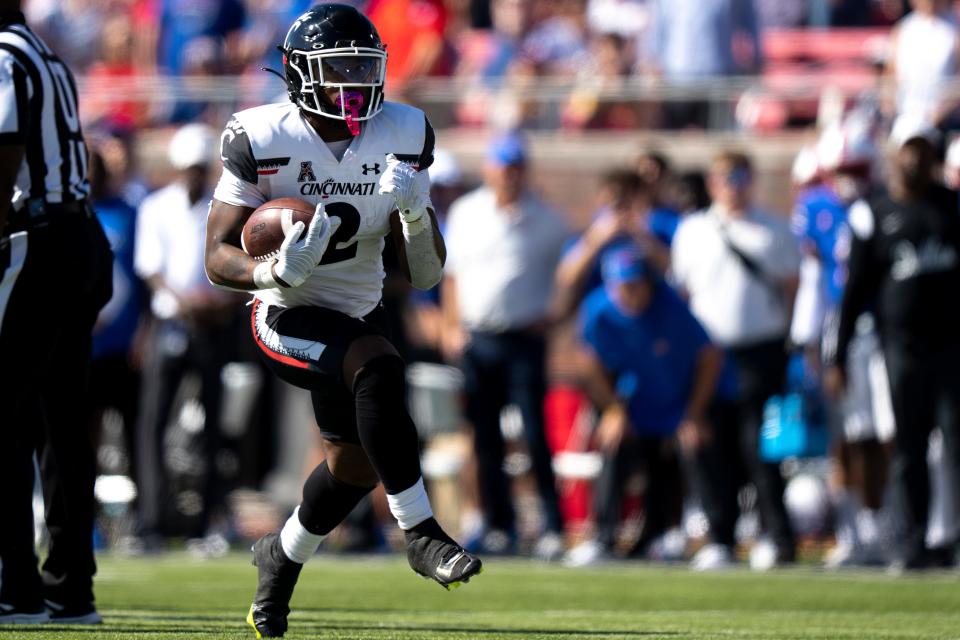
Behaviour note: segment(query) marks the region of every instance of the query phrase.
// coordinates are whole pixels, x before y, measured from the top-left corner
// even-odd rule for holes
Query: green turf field
[[[743,570],[706,576],[683,569],[627,564],[588,570],[572,570],[521,561],[488,561],[486,571],[472,583],[451,593],[412,574],[401,558],[344,559],[319,556],[304,569],[294,600],[288,638],[382,639],[510,639],[531,638],[556,640],[628,638],[661,639],[747,638],[806,639],[960,638],[960,576],[946,573],[918,578],[892,578],[879,573],[827,574],[809,568],[759,575]],[[99,606],[107,622],[99,627],[18,627],[0,631],[0,639],[161,639],[254,638],[243,621],[254,587],[255,570],[241,554],[214,561],[196,562],[177,554],[155,559],[101,558],[97,587]]]

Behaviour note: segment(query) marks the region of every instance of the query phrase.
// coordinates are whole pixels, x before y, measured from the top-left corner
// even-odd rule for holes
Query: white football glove
[[[429,186],[426,180],[417,180],[417,171],[408,164],[399,160],[394,154],[390,152],[386,157],[386,168],[379,180],[379,195],[393,195],[402,220],[407,225],[420,219],[426,211],[429,201]]]
[[[271,288],[288,288],[300,286],[318,265],[327,247],[335,226],[325,212],[323,204],[319,203],[304,237],[298,240],[306,225],[300,220],[290,227],[274,261],[258,265],[254,273],[254,281],[260,289]]]

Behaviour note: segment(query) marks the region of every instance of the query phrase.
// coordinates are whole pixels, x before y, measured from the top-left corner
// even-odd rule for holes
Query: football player
[[[851,238],[847,214],[852,204],[871,190],[872,169],[877,153],[869,120],[851,115],[841,123],[827,128],[816,145],[816,164],[819,183],[805,189],[799,195],[792,222],[805,253],[804,264],[801,274],[801,291],[812,292],[808,305],[801,302],[802,294],[798,294],[792,335],[795,343],[808,345],[811,351],[828,360],[834,351],[837,318],[845,284]],[[826,565],[831,568],[879,562],[878,515],[886,482],[887,458],[884,443],[892,440],[893,419],[883,358],[871,313],[865,313],[858,323],[857,336],[850,351],[849,378],[845,389],[840,389],[827,371],[824,382],[825,389],[831,397],[831,421],[835,428],[833,453],[836,460],[833,495],[837,526],[837,545],[827,556]]]
[[[417,432],[405,406],[405,365],[385,334],[381,293],[384,274],[381,257],[385,236],[391,235],[411,285],[428,290],[440,280],[445,250],[429,197],[428,168],[433,160],[434,132],[421,110],[382,100],[387,53],[372,22],[348,4],[320,4],[300,16],[292,25],[281,48],[290,103],[265,105],[237,113],[222,134],[221,151],[224,169],[212,202],[207,231],[206,266],[209,279],[216,285],[253,292],[252,331],[255,342],[273,371],[285,381],[310,391],[327,456],[304,484],[302,501],[278,534],[266,534],[252,547],[260,581],[247,620],[260,637],[280,637],[286,631],[290,597],[303,564],[316,550],[321,541],[379,481],[384,484],[390,509],[404,533],[412,569],[448,588],[466,581],[481,571],[481,561],[454,542],[435,521],[421,476]],[[281,197],[295,197],[316,205],[310,226],[294,223],[275,256],[259,262],[242,251],[240,239],[245,221],[260,204]]]

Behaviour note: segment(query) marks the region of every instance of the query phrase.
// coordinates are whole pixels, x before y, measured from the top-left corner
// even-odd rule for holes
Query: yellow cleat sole
[[[477,572],[477,573],[461,581],[454,582],[444,585],[440,584],[448,591],[459,588],[470,581],[471,578],[483,573],[484,569],[482,566]]]
[[[253,628],[258,639],[262,639],[262,635],[256,627],[253,617],[253,606],[251,606],[246,617],[246,622],[249,626]]]

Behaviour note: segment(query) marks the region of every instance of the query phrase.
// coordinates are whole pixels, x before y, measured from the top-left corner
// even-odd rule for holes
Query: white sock
[[[297,507],[284,525],[280,533],[281,546],[285,555],[294,562],[304,564],[316,551],[324,537],[307,531],[300,522],[298,517],[299,507]]]
[[[859,499],[853,491],[842,487],[835,496],[836,537],[838,542],[842,542],[856,547],[861,543],[857,526],[857,514],[859,510]]]
[[[869,548],[878,545],[880,535],[878,523],[878,512],[862,506],[857,515],[857,529],[859,538],[863,546]]]
[[[397,521],[400,528],[404,530],[410,529],[434,515],[421,477],[414,485],[394,495],[387,494],[387,499],[391,513]]]

